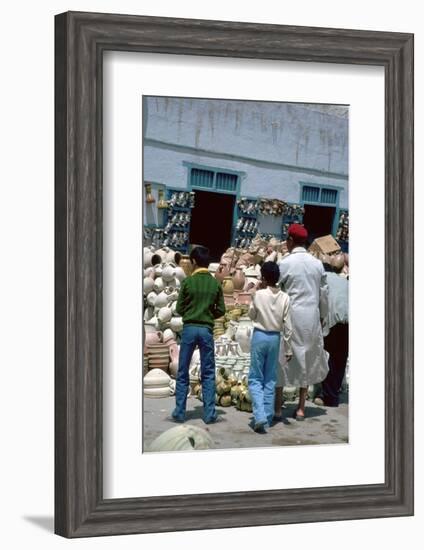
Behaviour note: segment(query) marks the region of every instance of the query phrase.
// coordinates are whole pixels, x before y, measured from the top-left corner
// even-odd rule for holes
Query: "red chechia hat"
[[[301,241],[305,241],[308,237],[308,233],[306,229],[303,225],[295,223],[296,224],[291,224],[288,229],[288,235],[294,239],[292,240],[303,242]]]

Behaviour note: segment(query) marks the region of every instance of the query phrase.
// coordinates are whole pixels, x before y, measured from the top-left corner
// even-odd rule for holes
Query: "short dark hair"
[[[210,262],[210,256],[209,249],[203,246],[197,246],[191,251],[190,255],[190,259],[191,261],[195,261],[198,266],[201,267],[208,267]]]
[[[262,277],[268,285],[272,286],[276,286],[280,277],[280,271],[278,265],[274,262],[268,261],[263,263],[261,267],[261,273]]]

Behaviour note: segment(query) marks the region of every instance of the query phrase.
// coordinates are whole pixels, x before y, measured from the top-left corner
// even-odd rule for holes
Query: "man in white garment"
[[[321,262],[308,253],[305,247],[308,234],[303,225],[293,223],[288,230],[287,246],[289,254],[279,262],[281,288],[290,296],[292,328],[292,347],[293,357],[290,362],[284,361],[283,349],[280,358],[282,372],[277,382],[275,406],[275,413],[276,417],[280,416],[282,404],[283,387],[287,385],[299,387],[299,404],[293,416],[298,420],[304,420],[305,414],[305,403],[308,386],[318,383],[325,379],[328,372],[328,365],[323,343],[322,321],[326,321],[328,310],[328,287],[326,281],[326,273]]]

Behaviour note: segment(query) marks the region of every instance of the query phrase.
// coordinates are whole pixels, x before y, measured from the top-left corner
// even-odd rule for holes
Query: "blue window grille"
[[[218,192],[237,194],[238,190],[239,177],[237,174],[215,170],[192,167],[190,170],[190,188],[205,189]]]
[[[208,170],[204,170],[193,168],[191,171],[191,183],[192,187],[198,187],[210,189],[214,187],[214,172]]]
[[[305,186],[304,185],[302,192],[302,200],[305,202],[319,202],[320,189],[319,187]]]
[[[237,175],[225,173],[218,172],[216,175],[216,189],[231,192],[236,192],[237,188],[237,182],[238,178]]]
[[[330,204],[334,204],[334,206],[337,202],[337,197],[338,191],[335,189],[322,188],[321,191],[321,198],[320,202],[323,203]]]
[[[302,203],[310,203],[332,205],[336,206],[338,201],[338,190],[336,189],[316,186],[303,185],[302,190]]]

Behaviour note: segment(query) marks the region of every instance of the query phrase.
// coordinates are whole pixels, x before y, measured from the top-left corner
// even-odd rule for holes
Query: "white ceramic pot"
[[[168,254],[170,251],[170,249],[169,248],[164,246],[164,247],[161,248],[156,250],[155,253],[161,257],[162,262],[165,262]]]
[[[146,322],[150,320],[154,315],[154,308],[153,306],[149,306],[145,308],[144,315],[144,321]]]
[[[168,303],[170,304],[178,299],[178,292],[175,288],[171,287],[166,287],[165,290],[168,296]]]
[[[172,394],[172,390],[169,384],[167,387],[145,387],[143,392],[145,397],[150,398],[163,398],[170,397]]]
[[[153,291],[154,285],[154,280],[150,277],[145,277],[143,283],[143,290],[145,295],[147,295],[151,292]]]
[[[156,295],[154,303],[155,308],[159,310],[164,307],[167,306],[168,302],[168,294],[164,291],[163,291]],[[170,312],[172,316],[172,312],[170,310]]]
[[[181,332],[183,328],[183,322],[182,317],[178,316],[175,316],[171,318],[170,323],[170,328],[175,332]]]
[[[149,277],[153,279],[155,278],[155,272],[154,267],[149,267],[145,269],[144,270],[144,277]]]
[[[175,302],[172,302],[171,307],[170,305],[171,309],[172,315],[175,316],[179,314],[176,312],[177,301],[173,301]]]
[[[177,279],[181,282],[186,276],[185,272],[184,271],[181,267],[177,266],[175,269],[175,273],[174,274]]]
[[[163,335],[163,342],[165,343],[171,340],[175,340],[175,333],[169,328],[168,328],[164,330]]]
[[[170,282],[174,280],[175,274],[175,267],[169,264],[168,264],[163,267],[162,271],[161,276],[164,282],[170,284]]]
[[[147,296],[147,302],[149,306],[155,306],[155,301],[157,296],[156,292],[152,291]]]
[[[164,282],[160,276],[158,276],[154,281],[154,291],[157,293],[159,293],[163,291],[165,287],[165,283]]]
[[[149,332],[156,332],[159,328],[159,323],[157,317],[154,315],[153,317],[144,323],[145,331],[146,329],[146,334]]]
[[[161,307],[158,313],[158,318],[161,323],[166,323],[171,320],[172,314],[170,307],[166,306],[167,307]]]

